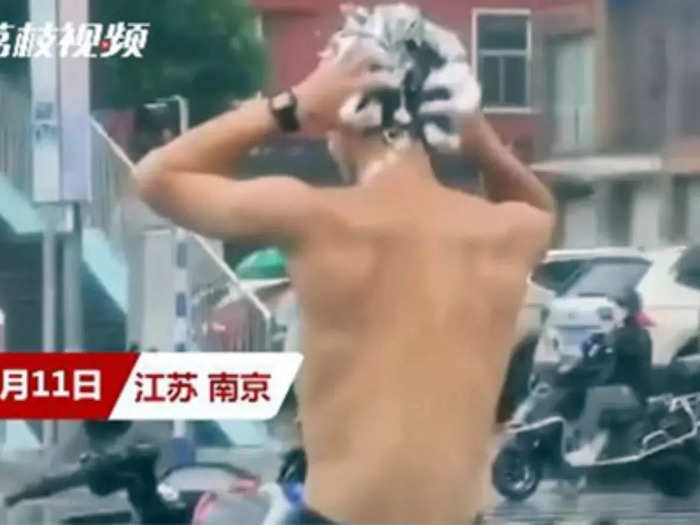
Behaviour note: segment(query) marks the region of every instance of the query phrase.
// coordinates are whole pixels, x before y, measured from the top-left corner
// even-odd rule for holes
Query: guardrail
[[[197,349],[215,351],[265,351],[271,349],[272,315],[252,290],[247,289],[207,240],[188,231],[188,269],[190,289],[190,344]],[[91,174],[92,200],[82,206],[84,226],[107,240],[116,261],[126,267],[129,251],[135,249],[133,239],[145,230],[154,228],[174,230],[174,225],[155,214],[137,198],[131,187],[132,162],[124,150],[114,141],[94,117],[91,121]],[[30,204],[33,200],[31,99],[28,95],[28,89],[21,89],[0,77],[0,173],[5,173],[10,183]],[[163,297],[165,307],[171,309],[171,301]]]
[[[190,318],[189,342],[193,349],[211,351],[271,351],[272,314],[254,293],[245,287],[235,273],[215,250],[208,240],[192,232],[187,232]],[[154,214],[137,199],[131,187],[131,175],[134,165],[127,155],[94,118],[91,123],[93,132],[93,167],[92,178],[93,200],[86,208],[86,223],[105,232],[114,248],[124,253],[130,249],[129,234],[151,227],[168,228],[174,230],[175,226]],[[163,298],[165,307],[171,308],[169,298]]]

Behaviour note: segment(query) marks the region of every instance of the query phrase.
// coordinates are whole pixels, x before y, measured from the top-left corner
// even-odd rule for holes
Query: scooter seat
[[[609,385],[611,386],[597,387],[591,393],[597,402],[602,405],[599,422],[601,427],[608,428],[611,426],[626,424],[645,416],[645,408],[639,401],[637,397],[631,389],[625,385]]]
[[[655,398],[649,398],[647,401],[647,407],[646,412],[648,416],[652,419],[656,419],[665,416],[669,411],[669,406],[667,397],[661,398],[657,397]]]
[[[600,422],[601,428],[608,428],[620,425],[626,425],[644,417],[646,411],[640,406],[623,410],[617,409],[609,409],[601,411]]]

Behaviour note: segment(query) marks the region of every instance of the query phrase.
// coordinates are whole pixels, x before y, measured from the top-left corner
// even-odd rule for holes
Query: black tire
[[[507,446],[499,452],[492,466],[492,482],[497,491],[508,500],[521,501],[526,499],[536,491],[541,480],[542,472],[542,464],[532,455],[514,446]]]
[[[528,387],[533,368],[534,356],[539,338],[539,334],[530,334],[523,338],[514,349],[510,359],[505,379],[497,406],[496,419],[499,424],[507,421],[511,418],[517,407],[529,394],[529,389]]]
[[[648,474],[651,482],[655,488],[665,495],[673,497],[687,497],[693,494],[700,482],[700,473],[698,461],[689,455],[681,451],[670,451],[657,454],[650,458],[648,464]]]

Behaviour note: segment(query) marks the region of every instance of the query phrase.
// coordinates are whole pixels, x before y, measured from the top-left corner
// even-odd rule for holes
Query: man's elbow
[[[552,193],[547,187],[543,188],[540,205],[538,207],[544,212],[554,216],[556,212],[556,202]]]
[[[169,178],[167,167],[160,160],[159,150],[153,150],[144,157],[133,169],[133,174],[136,190],[140,198],[149,204],[153,205],[156,201],[158,196],[162,194]]]

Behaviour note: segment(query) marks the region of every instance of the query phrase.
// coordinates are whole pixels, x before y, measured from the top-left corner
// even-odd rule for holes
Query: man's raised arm
[[[469,118],[463,127],[462,140],[463,148],[465,153],[474,157],[484,174],[484,182],[487,196],[496,202],[513,201],[523,202],[548,213],[555,213],[555,202],[550,191],[502,142],[486,119],[481,113]]]
[[[134,169],[141,197],[157,211],[184,226],[207,235],[219,237],[246,236],[270,236],[283,241],[292,236],[311,208],[311,189],[302,182],[287,176],[275,176],[243,181],[236,181],[238,163],[248,151],[265,140],[276,131],[276,123],[265,100],[255,99],[244,103],[240,109],[228,112],[191,130],[167,144],[149,153]]]
[[[288,176],[270,176],[241,181],[236,180],[238,163],[250,150],[270,137],[279,128],[266,99],[252,99],[241,106],[189,131],[168,144],[149,153],[134,169],[141,197],[158,212],[185,227],[213,237],[255,236],[285,243],[296,243],[316,222],[316,213],[319,209],[318,192],[298,179]],[[322,62],[294,91],[297,101],[297,118],[302,126],[324,131],[337,127],[340,105],[353,93],[382,85],[387,78],[374,70],[377,55],[358,45],[349,49],[342,60]]]

